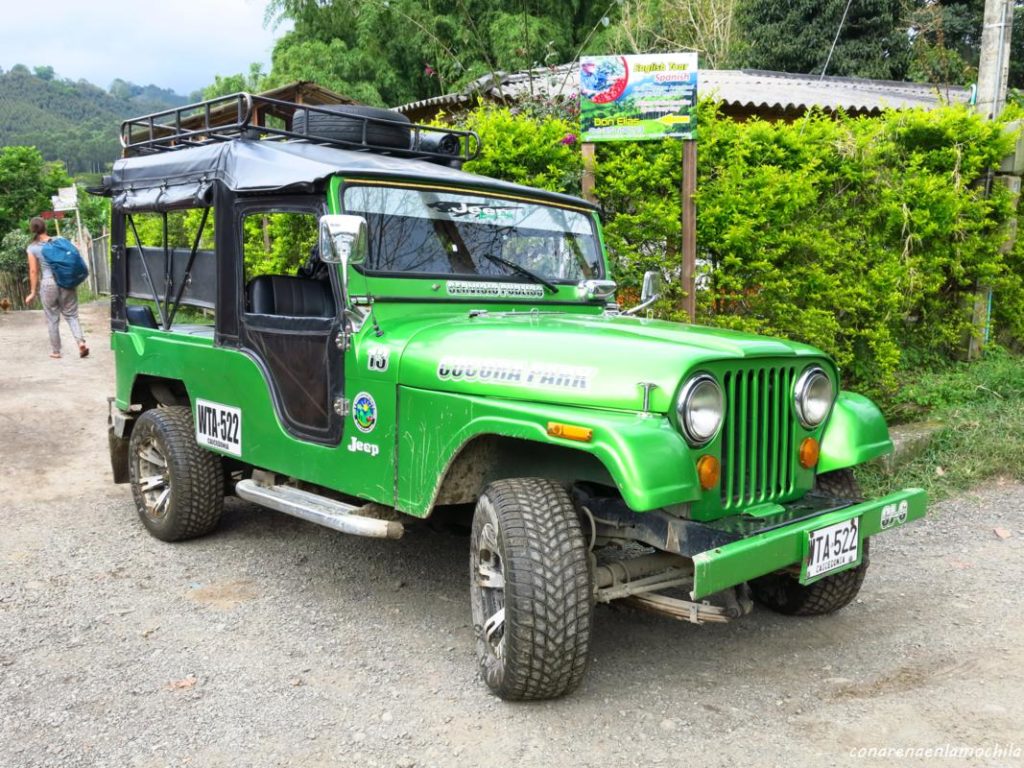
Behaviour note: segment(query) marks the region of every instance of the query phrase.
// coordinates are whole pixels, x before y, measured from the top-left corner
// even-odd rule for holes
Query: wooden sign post
[[[695,202],[697,163],[696,140],[684,140],[682,151],[681,201],[682,205],[681,221],[682,243],[682,263],[681,282],[684,293],[681,307],[686,313],[691,323],[695,322],[696,306],[695,275],[696,271],[696,207]]]

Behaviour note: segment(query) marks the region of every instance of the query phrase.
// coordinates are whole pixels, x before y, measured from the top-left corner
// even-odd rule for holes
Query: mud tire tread
[[[843,608],[856,598],[863,584],[869,564],[869,540],[863,540],[863,560],[859,566],[824,578],[809,585],[801,585],[793,575],[779,573],[767,575],[749,582],[753,598],[769,609],[785,615],[800,616],[815,616],[833,613]],[[863,498],[858,484],[851,470],[843,469],[819,475],[816,482],[816,490],[834,497],[859,501]]]
[[[542,700],[563,696],[576,688],[587,673],[593,612],[593,586],[588,554],[576,510],[564,487],[548,479],[520,478],[493,482],[482,494],[491,505],[498,520],[498,536],[505,573],[505,624],[506,652],[498,676],[488,675],[484,657],[480,659],[485,681],[500,698],[508,700]]]
[[[222,462],[220,457],[200,447],[195,441],[191,409],[187,406],[171,406],[152,409],[144,412],[137,421],[132,431],[129,449],[129,467],[131,487],[140,519],[149,532],[158,539],[170,542],[186,540],[206,535],[216,528],[223,510],[224,488]],[[144,499],[138,481],[138,467],[135,459],[142,441],[153,436],[162,444],[168,464],[171,490],[167,512],[162,521],[156,521],[146,516]]]

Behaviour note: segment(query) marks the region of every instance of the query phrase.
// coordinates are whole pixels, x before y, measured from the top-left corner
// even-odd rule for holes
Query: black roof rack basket
[[[349,150],[380,152],[396,156],[429,160],[454,165],[477,158],[481,149],[480,137],[474,132],[408,123],[410,138],[408,147],[376,144],[369,140],[370,125],[383,125],[393,128],[404,124],[384,118],[337,112],[324,105],[307,105],[241,92],[233,94],[126,120],[121,123],[120,139],[125,157],[173,150],[242,138],[269,140],[302,140]],[[362,121],[362,131],[349,131],[350,140],[315,134],[317,121],[309,119],[311,114],[321,114],[350,121]],[[302,131],[293,130],[294,116],[304,113]]]

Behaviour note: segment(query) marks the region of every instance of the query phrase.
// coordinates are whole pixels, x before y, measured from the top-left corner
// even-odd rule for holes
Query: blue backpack
[[[85,280],[89,273],[87,266],[75,245],[63,237],[49,238],[42,246],[42,257],[50,268],[59,287],[72,290]]]

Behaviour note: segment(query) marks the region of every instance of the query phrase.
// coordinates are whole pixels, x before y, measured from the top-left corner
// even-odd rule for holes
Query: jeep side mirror
[[[662,274],[658,271],[647,271],[644,275],[641,293],[641,302],[646,302],[655,299],[661,295],[662,291]]]
[[[642,285],[641,294],[641,304],[622,312],[623,315],[632,315],[648,307],[660,298],[662,291],[662,276],[660,271],[653,270],[645,272]]]
[[[340,275],[341,293],[344,300],[348,302],[348,266],[364,263],[368,248],[367,227],[366,220],[360,216],[334,214],[320,217],[319,236],[319,253],[322,263],[341,265]]]
[[[319,243],[320,258],[325,263],[342,265],[346,273],[348,266],[364,263],[367,252],[367,239],[366,222],[363,217],[350,215],[325,215],[320,218]]]

